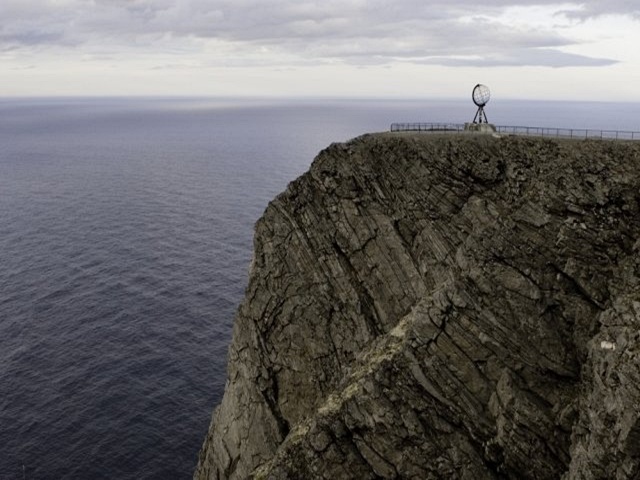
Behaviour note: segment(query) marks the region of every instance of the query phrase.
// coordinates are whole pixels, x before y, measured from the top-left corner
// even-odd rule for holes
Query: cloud
[[[574,54],[551,49],[509,49],[498,53],[493,53],[483,56],[469,57],[465,58],[449,57],[434,59],[425,59],[423,63],[451,66],[499,67],[538,66],[551,67],[556,68],[578,66],[582,67],[587,66],[599,67],[612,65],[618,63],[617,61],[603,58],[597,58]]]
[[[0,34],[0,45],[3,45],[5,49],[9,49],[16,48],[20,46],[32,46],[54,44],[59,43],[63,43],[63,35],[58,32],[42,32],[27,30],[10,32]]]
[[[431,63],[456,66],[495,65],[587,66],[610,65],[614,60],[567,53],[561,49],[579,43],[561,27],[510,23],[500,20],[502,14],[516,4],[501,0],[472,1],[462,0],[427,2],[415,0],[326,0],[322,2],[305,0],[3,0],[0,10],[0,50],[62,47],[84,51],[99,49],[106,53],[124,53],[134,51],[181,53],[200,49],[206,51],[207,42],[214,42],[220,49],[217,55],[228,54],[252,64],[262,55],[273,59],[286,58],[286,63],[341,62],[361,65],[400,62]],[[557,1],[522,0],[516,3],[522,7],[540,7],[567,17],[583,18],[613,13],[638,12],[637,1],[626,1],[566,3],[560,8]]]
[[[598,2],[594,1],[580,2],[570,9],[563,12],[567,16],[584,20],[609,15],[621,15],[640,19],[640,4],[635,0],[610,0]]]

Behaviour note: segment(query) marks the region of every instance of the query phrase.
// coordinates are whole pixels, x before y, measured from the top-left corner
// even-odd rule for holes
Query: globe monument
[[[477,132],[492,133],[497,131],[494,125],[489,123],[485,112],[485,108],[491,97],[490,89],[486,85],[478,84],[472,89],[472,99],[474,104],[478,107],[472,123],[465,123],[465,130],[470,131]]]

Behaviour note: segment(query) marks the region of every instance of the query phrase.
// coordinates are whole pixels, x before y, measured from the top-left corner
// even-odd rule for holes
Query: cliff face
[[[561,141],[511,137],[380,134],[366,136],[324,149],[307,172],[271,203],[256,227],[254,262],[245,299],[238,311],[230,351],[226,390],[201,451],[195,479],[288,478],[370,478],[525,479],[638,478],[640,468],[640,144],[599,141]]]

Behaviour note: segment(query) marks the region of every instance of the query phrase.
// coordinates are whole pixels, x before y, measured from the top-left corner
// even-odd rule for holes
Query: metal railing
[[[464,124],[444,123],[393,123],[391,126],[391,132],[400,131],[414,131],[437,132],[460,132],[464,131]]]
[[[496,132],[501,134],[531,136],[563,138],[590,139],[640,140],[640,132],[612,130],[576,129],[560,128],[536,127],[514,126],[495,126]],[[465,124],[443,123],[393,123],[391,126],[391,132],[408,132],[412,131],[417,132],[448,132],[458,133],[465,132]]]

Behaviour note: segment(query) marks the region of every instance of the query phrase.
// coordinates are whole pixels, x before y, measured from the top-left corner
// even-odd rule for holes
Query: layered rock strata
[[[640,477],[640,147],[637,143],[557,140],[482,135],[374,134],[331,146],[319,154],[310,170],[271,203],[255,229],[255,256],[245,297],[235,320],[224,399],[214,414],[195,475],[197,480],[258,478],[267,479],[631,479]]]

